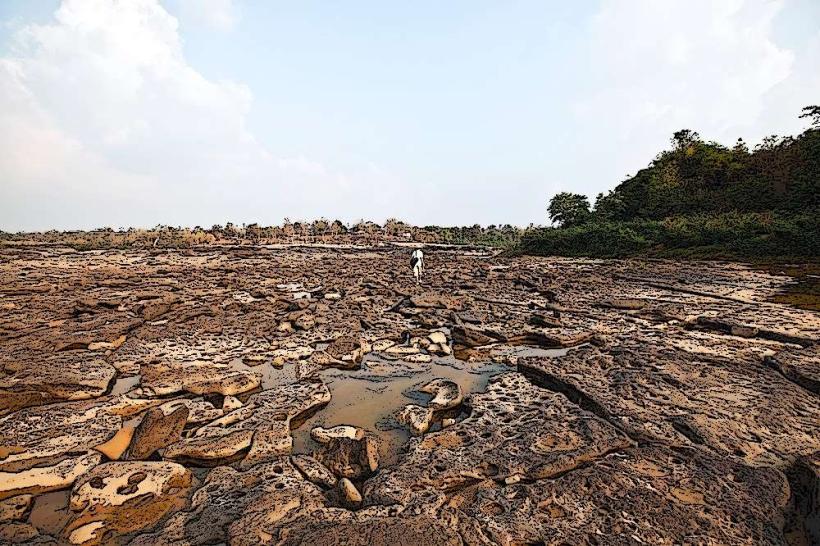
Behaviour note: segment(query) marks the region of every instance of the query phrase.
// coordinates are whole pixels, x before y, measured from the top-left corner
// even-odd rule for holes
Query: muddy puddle
[[[506,359],[496,357],[557,356],[565,355],[568,349],[547,349],[530,346],[501,344],[487,348],[491,359],[484,362],[467,362],[451,356],[433,358],[431,362],[409,362],[377,353],[370,353],[364,357],[360,369],[350,370],[327,368],[318,373],[331,392],[331,400],[327,405],[305,419],[294,423],[293,436],[295,454],[310,454],[320,446],[310,438],[310,430],[316,426],[329,427],[345,424],[360,427],[376,435],[380,442],[380,456],[383,467],[396,462],[410,436],[409,430],[395,421],[395,414],[409,403],[424,405],[432,397],[417,390],[437,377],[451,379],[461,386],[465,394],[484,391],[492,376],[515,368],[501,362]],[[290,362],[281,367],[272,365],[270,361],[251,365],[238,358],[229,363],[230,368],[254,371],[261,376],[261,391],[298,381],[296,362]],[[139,385],[140,376],[118,377],[111,394],[122,394]],[[119,444],[117,436],[109,443]],[[130,422],[123,429],[134,428]],[[239,397],[247,400],[251,393]],[[112,450],[117,450],[118,445],[111,445]]]
[[[327,369],[320,373],[331,392],[331,402],[293,430],[294,453],[310,453],[319,446],[310,438],[310,430],[317,426],[329,427],[343,424],[361,427],[376,435],[380,442],[380,455],[382,466],[388,466],[396,462],[410,436],[409,430],[395,421],[395,414],[407,404],[414,403],[424,405],[432,396],[418,392],[419,388],[435,378],[449,378],[461,386],[465,394],[483,391],[492,376],[511,369],[508,365],[492,362],[470,363],[459,360],[451,356],[436,358],[430,363],[410,363],[400,360],[390,360],[376,354],[370,354],[365,357],[359,370],[347,370]],[[554,355],[564,354],[566,350],[546,350],[527,347],[511,347],[498,349],[516,351],[517,356]],[[526,350],[535,351],[530,355]]]
[[[69,506],[70,490],[64,490],[46,493],[35,497],[30,516],[30,522],[40,533],[58,536],[70,517]]]

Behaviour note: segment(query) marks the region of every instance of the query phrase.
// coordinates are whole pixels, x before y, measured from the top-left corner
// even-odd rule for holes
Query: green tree
[[[551,221],[557,223],[561,227],[569,227],[582,224],[589,220],[591,215],[589,202],[587,196],[565,192],[557,193],[551,200],[548,207],[548,211]]]
[[[802,108],[802,112],[799,118],[809,118],[811,122],[811,127],[816,129],[820,129],[820,106],[813,105]]]

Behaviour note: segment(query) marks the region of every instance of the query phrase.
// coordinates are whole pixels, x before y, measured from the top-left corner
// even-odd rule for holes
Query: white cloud
[[[238,23],[240,18],[238,8],[232,0],[180,0],[181,16],[186,19],[189,19],[221,31],[230,31],[234,29]]]
[[[630,0],[605,0],[590,26],[589,67],[594,88],[575,104],[576,113],[591,135],[594,130],[609,137],[609,155],[601,162],[626,174],[646,165],[676,129],[687,128],[699,131],[703,137],[730,145],[740,136],[753,142],[772,132],[797,133],[804,124],[796,118],[801,106],[814,103],[820,86],[816,70],[818,56],[809,50],[798,53],[778,45],[774,38],[774,20],[784,7],[783,0],[690,0],[680,1]],[[614,185],[615,180],[606,180],[595,191]]]
[[[284,217],[310,217],[338,213],[366,216],[369,200],[389,201],[395,193],[396,180],[366,166],[354,174],[336,173],[305,158],[278,158],[258,142],[245,125],[253,102],[249,88],[230,81],[210,81],[186,63],[181,47],[177,21],[154,0],[64,0],[51,24],[26,26],[17,33],[13,54],[0,61],[0,228],[94,227],[99,225],[206,224],[225,220],[279,222]]]

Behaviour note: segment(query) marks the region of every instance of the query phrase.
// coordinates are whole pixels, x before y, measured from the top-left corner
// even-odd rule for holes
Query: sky
[[[298,1],[254,0],[0,0],[0,229],[7,231],[258,223],[266,225],[322,217],[350,222],[363,218],[380,222],[392,217],[420,225],[545,224],[547,200],[559,190],[596,197],[647,165],[679,128],[695,129],[706,139],[732,145],[739,136],[753,145],[769,134],[797,134],[807,127],[798,116],[803,106],[820,103],[820,2],[809,0],[590,0],[574,2],[538,0]]]

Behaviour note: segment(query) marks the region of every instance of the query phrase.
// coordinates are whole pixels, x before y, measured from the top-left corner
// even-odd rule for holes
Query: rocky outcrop
[[[391,245],[369,248],[227,246],[89,251],[0,244],[0,542],[30,544],[101,543],[112,544],[374,544],[435,545],[548,544],[810,544],[817,541],[819,404],[816,368],[820,315],[771,301],[790,279],[730,263],[511,257],[477,249],[430,248],[430,273],[420,287],[396,272],[407,271],[406,249]]]
[[[783,513],[787,505],[789,488],[784,476],[775,469],[752,468],[726,458],[713,457],[696,448],[673,449],[662,447],[628,448],[551,479],[507,485],[491,480],[480,481],[457,492],[447,501],[441,517],[457,518],[459,532],[468,544],[560,543],[567,544],[675,544],[687,537],[696,537],[700,544],[782,544]]]
[[[227,364],[219,364],[214,362],[197,360],[192,362],[152,362],[144,364],[140,367],[141,381],[143,393],[149,396],[163,396],[180,392],[187,392],[200,395],[213,393],[225,395],[235,395],[249,391],[259,387],[261,380],[259,374],[252,371],[231,369]]]
[[[330,392],[321,381],[304,381],[280,386],[252,395],[245,405],[197,429],[194,435],[173,444],[164,453],[165,458],[183,461],[197,461],[211,465],[242,457],[246,466],[291,453],[292,443],[290,429],[292,420],[328,403],[330,399]],[[241,453],[247,449],[247,454]]]
[[[820,422],[813,417],[820,414],[820,400],[759,361],[749,359],[743,362],[716,354],[695,353],[657,343],[651,350],[625,345],[603,350],[593,347],[573,351],[560,358],[529,358],[520,360],[518,366],[534,383],[564,395],[614,424],[634,438],[646,441],[660,441],[673,445],[702,445],[721,453],[732,455],[754,464],[784,464],[798,456],[820,451]]]
[[[422,438],[411,441],[407,455],[400,465],[382,472],[366,484],[365,497],[372,503],[407,503],[420,491],[429,490],[441,492],[486,479],[501,480],[517,477],[528,480],[537,480],[559,475],[606,454],[629,446],[633,443],[609,423],[575,405],[563,395],[534,386],[522,374],[508,373],[497,377],[488,385],[486,393],[471,395],[466,403],[472,410],[468,417],[439,432],[429,433]]]
[[[26,360],[8,357],[0,359],[0,416],[4,415],[22,408],[62,400],[82,400],[102,396],[108,389],[116,374],[116,369],[103,359],[97,358],[84,351],[70,351],[51,354],[41,354]]]

